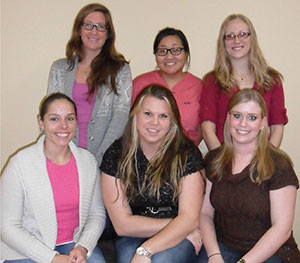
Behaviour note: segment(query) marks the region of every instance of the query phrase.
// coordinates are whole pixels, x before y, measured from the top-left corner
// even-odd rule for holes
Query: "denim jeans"
[[[87,259],[87,263],[106,263],[106,262],[99,248],[96,246],[92,253],[92,255]],[[61,254],[64,255],[68,255],[69,253],[73,248],[75,244],[74,242],[62,245],[60,245],[55,247],[55,251],[57,251]],[[21,259],[19,260],[7,260],[3,262],[5,263],[34,263],[36,262],[29,259]]]
[[[224,260],[224,262],[229,263],[236,263],[239,259],[243,257],[244,253],[241,253],[231,249],[224,245],[224,244],[220,242],[218,243],[220,250],[220,251]],[[198,256],[197,263],[205,263],[208,261],[207,256],[207,254],[204,247],[202,247],[200,252]],[[264,262],[271,263],[281,263],[283,262],[278,256],[274,255]]]
[[[151,263],[165,263],[169,262],[176,263],[188,263],[193,262],[196,258],[196,256],[193,245],[186,239],[180,243],[176,246],[158,253],[153,255]],[[126,237],[122,237],[118,239],[115,242],[117,258],[117,263],[130,263],[135,253],[137,247],[139,247],[146,239],[144,238]]]

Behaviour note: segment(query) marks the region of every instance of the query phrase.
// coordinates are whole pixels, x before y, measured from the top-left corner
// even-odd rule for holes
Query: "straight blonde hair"
[[[276,162],[276,167],[283,167],[286,161],[292,163],[288,155],[268,142],[268,125],[265,125],[263,129],[262,128],[257,137],[257,146],[255,155],[250,164],[250,177],[252,181],[259,184],[268,179],[271,178],[275,170],[274,157],[280,161]],[[228,118],[227,117],[224,128],[224,142],[219,151],[216,157],[212,162],[211,176],[219,179],[220,180],[224,171],[232,173],[232,161],[234,158],[234,151],[231,134],[230,134],[228,122]],[[235,94],[231,99],[228,108],[228,113],[230,113],[235,106],[244,103],[252,101],[259,105],[261,112],[261,118],[267,118],[267,108],[264,100],[260,93],[252,89],[243,89]],[[277,155],[283,158],[276,158]]]

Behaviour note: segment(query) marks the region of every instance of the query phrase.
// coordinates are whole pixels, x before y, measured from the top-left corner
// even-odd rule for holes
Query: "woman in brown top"
[[[225,142],[222,146],[209,153],[206,159],[206,171],[208,179],[207,183],[206,194],[200,219],[200,227],[202,231],[204,247],[199,256],[199,262],[219,263],[244,262],[250,263],[267,262],[271,263],[284,262],[300,263],[300,254],[292,234],[292,228],[295,209],[296,191],[299,186],[298,180],[292,167],[291,161],[285,153],[268,143],[267,114],[265,102],[260,94],[252,89],[244,89],[233,96],[229,104],[227,118],[224,129]]]

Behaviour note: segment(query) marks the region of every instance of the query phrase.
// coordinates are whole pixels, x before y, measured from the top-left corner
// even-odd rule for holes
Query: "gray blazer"
[[[28,258],[40,263],[49,263],[57,253],[54,249],[56,245],[57,231],[57,223],[54,199],[46,165],[46,158],[44,152],[44,144],[45,136],[42,136],[36,143],[22,150],[12,157],[9,162],[0,179],[0,197],[2,198],[1,209],[1,225],[0,230],[1,239],[0,243],[1,251],[0,255],[2,260],[11,260]],[[79,226],[74,232],[74,242],[83,246],[88,250],[88,256],[90,256],[104,228],[106,218],[104,205],[101,193],[100,178],[98,166],[96,159],[91,153],[83,149],[76,147],[73,142],[69,142],[69,147],[76,161],[77,166],[80,192],[79,199]]]
[[[103,155],[108,147],[117,139],[121,136],[128,120],[131,102],[132,88],[132,78],[129,65],[126,63],[119,71],[116,78],[116,85],[119,95],[115,95],[111,90],[110,86],[102,85],[98,90],[90,122],[88,126],[87,145],[87,149],[94,154],[100,167]],[[77,69],[78,62],[77,58],[73,70],[68,70],[67,60],[64,58],[56,61],[52,64],[49,77],[48,86],[48,93],[61,92],[73,99],[72,91]],[[76,135],[73,140],[77,146],[79,138],[77,129]]]

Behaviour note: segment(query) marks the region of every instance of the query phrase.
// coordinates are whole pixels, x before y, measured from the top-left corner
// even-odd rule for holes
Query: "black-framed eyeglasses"
[[[83,22],[81,26],[86,30],[90,30],[89,31],[93,30],[94,26],[95,27],[97,31],[102,32],[108,31],[107,30],[109,27],[105,25],[103,25],[99,23],[98,24],[94,24],[89,22]]]
[[[250,32],[241,32],[237,34],[228,34],[224,35],[224,40],[233,40],[237,38],[240,39],[244,39],[248,38],[251,34]]]
[[[172,48],[168,48],[170,49],[164,48],[157,48],[156,52],[155,53],[156,55],[161,56],[166,56],[169,51],[171,55],[176,56],[180,55],[184,49],[185,48],[179,47],[174,47]]]

